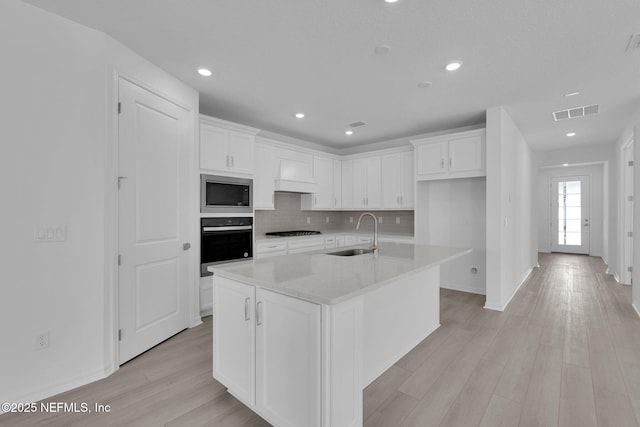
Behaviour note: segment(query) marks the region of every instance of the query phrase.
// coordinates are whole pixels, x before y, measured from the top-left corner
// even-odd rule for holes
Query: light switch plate
[[[34,241],[42,243],[49,242],[62,242],[66,240],[67,229],[67,225],[48,226],[50,225],[40,225],[35,228],[35,237]]]

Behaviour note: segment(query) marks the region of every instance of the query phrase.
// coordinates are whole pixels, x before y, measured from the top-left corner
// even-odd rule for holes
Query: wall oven
[[[226,213],[230,214],[245,213],[252,213],[253,209],[252,203],[253,201],[252,180],[243,178],[227,177],[201,174],[201,213]]]
[[[226,262],[246,260],[252,258],[253,226],[253,217],[217,217],[215,218],[201,218],[201,277],[213,275],[206,270],[208,266]]]

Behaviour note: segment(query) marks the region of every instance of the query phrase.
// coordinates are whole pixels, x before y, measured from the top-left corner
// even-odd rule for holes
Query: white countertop
[[[320,304],[335,304],[368,292],[401,278],[470,253],[472,249],[392,243],[386,243],[381,246],[378,255],[368,254],[353,256],[336,256],[326,254],[352,248],[367,248],[367,245],[361,245],[296,254],[210,266],[208,270],[217,275]]]

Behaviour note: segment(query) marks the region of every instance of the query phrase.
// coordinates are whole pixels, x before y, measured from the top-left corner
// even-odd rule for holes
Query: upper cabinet
[[[382,208],[387,209],[413,209],[414,203],[414,178],[413,165],[414,159],[413,152],[409,151],[404,152],[388,154],[381,156],[381,180],[382,202]]]
[[[353,180],[352,184],[353,206],[354,209],[373,209],[381,207],[381,193],[380,189],[381,179],[381,169],[380,156],[370,156],[366,157],[353,159]]]
[[[259,210],[274,210],[275,186],[275,180],[277,176],[277,163],[274,149],[268,145],[261,142],[259,137],[255,145],[255,160],[253,190],[253,199],[254,209]]]
[[[259,130],[206,116],[200,115],[200,168],[204,170],[219,173],[225,175],[252,175],[254,171],[254,149],[255,135]]]
[[[339,208],[338,198],[340,198],[341,191],[336,193],[336,189],[341,189],[341,162],[332,158],[315,155],[313,159],[313,176],[317,186],[316,192],[309,194],[303,194],[301,198],[301,208],[304,210],[330,210]]]
[[[415,163],[416,171],[415,175],[417,180],[427,180],[474,177],[486,175],[485,164],[485,129],[475,130],[415,140],[411,141],[415,148]]]

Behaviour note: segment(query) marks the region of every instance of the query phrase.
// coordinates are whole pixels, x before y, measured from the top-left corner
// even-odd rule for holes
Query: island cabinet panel
[[[216,276],[214,289],[215,295],[215,318],[213,332],[213,376],[227,387],[229,391],[241,400],[249,404],[255,404],[255,334],[254,319],[255,287]]]
[[[257,352],[256,375],[256,400],[258,412],[264,415],[267,420],[278,426],[320,426],[321,397],[321,338],[320,305],[289,297],[273,292],[257,288],[256,298],[257,308],[256,348]]]

